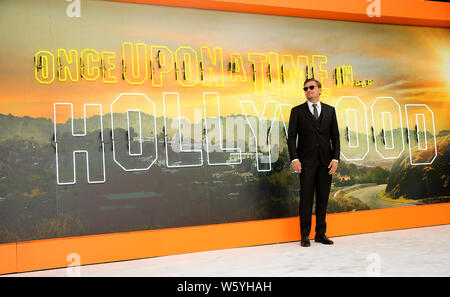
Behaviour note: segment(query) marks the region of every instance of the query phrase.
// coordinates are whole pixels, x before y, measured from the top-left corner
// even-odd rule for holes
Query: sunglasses
[[[316,87],[313,85],[312,85],[308,87],[304,87],[303,89],[305,92],[309,89],[308,88],[311,90],[312,90]]]

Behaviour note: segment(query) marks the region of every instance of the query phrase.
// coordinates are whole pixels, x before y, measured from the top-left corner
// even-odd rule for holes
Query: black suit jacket
[[[325,103],[321,102],[321,113],[318,120],[315,119],[308,107],[307,102],[297,106],[291,109],[288,132],[288,146],[291,162],[295,159],[299,159],[303,166],[313,166],[320,162],[323,166],[328,166],[331,160],[335,159],[339,161],[340,153],[340,140],[337,120],[335,108]]]

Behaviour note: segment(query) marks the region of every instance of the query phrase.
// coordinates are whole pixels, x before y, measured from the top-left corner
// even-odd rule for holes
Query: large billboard
[[[449,202],[449,139],[450,33],[449,29],[321,20],[98,1],[6,1],[1,2],[0,109],[0,244],[39,239],[239,222],[298,216],[299,190],[298,175],[291,170],[286,141],[290,108],[306,101],[302,89],[304,80],[312,76],[323,83],[322,101],[336,107],[341,139],[341,163],[333,178],[328,212],[333,213]]]

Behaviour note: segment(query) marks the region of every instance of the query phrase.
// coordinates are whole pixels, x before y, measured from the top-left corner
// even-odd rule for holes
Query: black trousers
[[[316,199],[316,205],[315,209],[316,221],[316,236],[325,235],[326,229],[326,215],[332,177],[333,176],[328,174],[329,169],[325,166],[318,164],[314,166],[308,166],[302,167],[302,170],[299,176],[300,180],[300,203],[299,208],[301,237],[305,238],[309,237],[311,226],[311,222],[313,203],[315,193]]]

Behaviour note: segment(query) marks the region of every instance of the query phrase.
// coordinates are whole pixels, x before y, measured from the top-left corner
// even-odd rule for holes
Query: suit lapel
[[[316,122],[314,121],[316,121],[314,117],[309,109],[307,102],[306,101],[303,105],[302,103],[302,109],[305,115],[308,119],[308,120]]]

